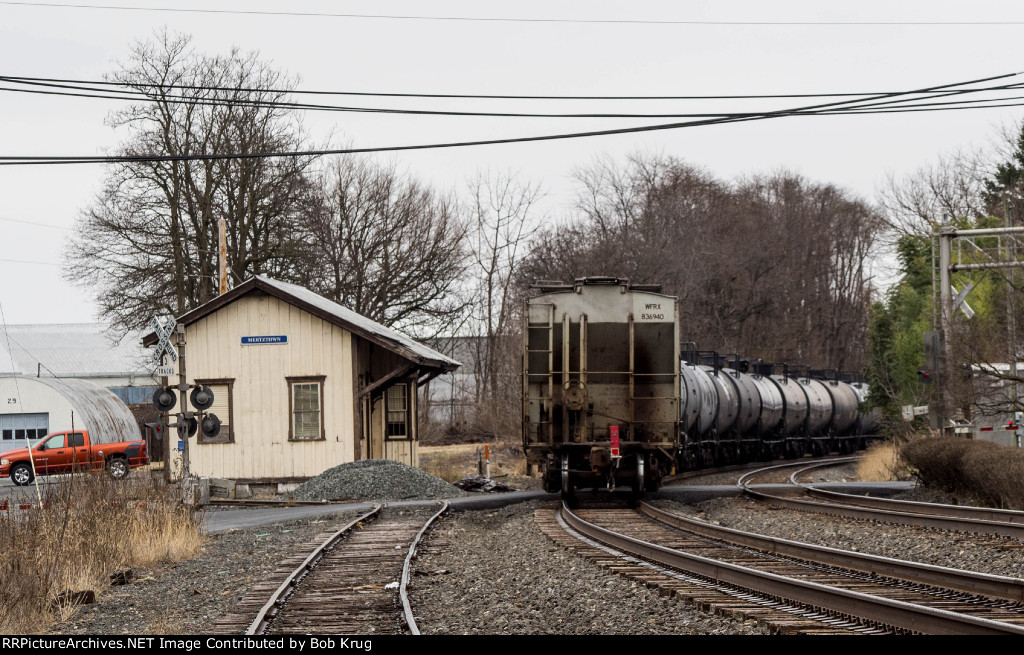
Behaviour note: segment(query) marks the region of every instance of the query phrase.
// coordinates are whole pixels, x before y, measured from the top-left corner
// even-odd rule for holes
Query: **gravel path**
[[[714,499],[692,506],[670,501],[658,501],[653,504],[724,526],[787,539],[955,568],[1024,578],[1024,545],[1021,541],[991,537],[974,537],[941,531],[931,531],[915,527],[875,523],[785,509],[776,509],[744,497]],[[933,500],[935,494],[912,492],[905,495],[908,499]]]
[[[52,626],[50,634],[92,634],[103,635],[126,634],[209,634],[215,618],[228,611],[250,587],[277,568],[279,561],[294,551],[297,546],[334,527],[339,528],[358,514],[350,513],[232,531],[208,537],[200,556],[177,564],[135,569],[136,580],[129,585],[109,588],[99,595],[96,604],[79,607],[70,619]]]
[[[423,634],[767,634],[766,630],[751,622],[743,622],[697,611],[679,599],[660,598],[656,591],[611,573],[553,544],[533,523],[533,509],[554,506],[535,501],[492,512],[462,513],[450,516],[431,535],[417,560],[411,601]]]

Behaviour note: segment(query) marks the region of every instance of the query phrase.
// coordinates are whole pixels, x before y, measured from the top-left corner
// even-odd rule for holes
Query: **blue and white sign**
[[[264,345],[287,344],[288,340],[287,335],[271,335],[267,336],[241,336],[241,345]]]

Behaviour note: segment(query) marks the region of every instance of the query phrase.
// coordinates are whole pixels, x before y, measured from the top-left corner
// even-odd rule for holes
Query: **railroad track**
[[[813,469],[847,463],[853,458],[840,458],[810,464],[798,462],[762,468],[740,477],[737,484],[747,495],[775,506],[848,518],[915,526],[930,529],[989,535],[1024,541],[1024,512],[902,501],[832,492],[797,482],[799,476]],[[777,475],[780,470],[793,467],[801,467],[789,476],[789,481],[818,501],[771,494],[752,488],[750,480],[763,475]]]
[[[806,494],[811,497],[849,505],[937,516],[988,521],[1017,525],[1024,525],[1024,512],[1015,510],[911,501],[856,495],[817,488],[811,484],[799,482],[799,477],[814,469],[835,464],[816,463],[798,470],[791,474],[790,483],[804,488]]]
[[[284,561],[276,573],[251,590],[231,614],[218,621],[216,631],[220,633],[270,634],[309,633],[340,634],[420,634],[407,594],[411,563],[424,533],[448,508],[448,502],[439,502],[440,509],[390,508],[378,505],[337,531],[318,540],[311,552]]]
[[[661,594],[686,596],[704,609],[754,618],[782,631],[814,634],[912,632],[943,634],[1024,634],[1024,581],[1000,576],[990,576],[799,544],[704,524],[691,531],[685,523],[702,524],[641,503],[639,510],[580,510],[575,513],[565,506],[556,512],[537,510],[538,525],[554,540],[618,572],[658,587]]]

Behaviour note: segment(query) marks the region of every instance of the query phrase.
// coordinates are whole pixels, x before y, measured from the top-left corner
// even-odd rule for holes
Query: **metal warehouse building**
[[[132,416],[125,404],[149,401],[156,384],[151,365],[146,363],[146,354],[138,342],[138,335],[130,335],[118,342],[110,338],[107,325],[100,323],[11,325],[0,331],[0,451],[25,446],[24,439],[36,439],[50,432],[71,429],[71,412],[75,413],[75,427],[92,430],[101,429],[89,416]],[[133,419],[130,434],[114,441],[139,438],[139,429]],[[118,430],[123,432],[129,428],[121,425]],[[92,403],[99,414],[92,414]]]
[[[186,374],[189,382],[211,386],[215,396],[213,411],[222,421],[221,433],[214,439],[195,438],[190,444],[190,470],[194,475],[253,483],[294,482],[316,475],[333,466],[360,459],[391,459],[415,466],[418,462],[417,388],[432,378],[460,367],[457,361],[301,287],[258,275],[177,319],[185,329]],[[156,334],[146,336],[144,345],[154,345]]]
[[[131,412],[123,402],[107,389],[85,380],[56,378],[12,376],[0,376],[0,396],[3,400],[4,413],[0,415],[0,452],[27,446],[24,440],[40,438],[51,432],[75,429],[88,430],[93,443],[111,443],[140,439],[140,430]]]

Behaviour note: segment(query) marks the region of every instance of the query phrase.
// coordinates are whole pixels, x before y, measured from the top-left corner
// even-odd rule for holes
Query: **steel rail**
[[[446,501],[440,501],[441,509],[428,519],[417,534],[409,548],[403,567],[399,592],[403,607],[404,619],[412,635],[420,635],[407,593],[407,586],[411,576],[411,564],[416,552],[419,543],[426,532],[437,519],[448,510],[450,504]]]
[[[736,485],[741,489],[745,490],[748,486],[750,478],[770,472],[782,469],[798,467],[808,467],[808,462],[802,461],[794,461],[758,468],[742,476],[737,480]],[[829,459],[819,460],[813,464],[817,467],[836,466],[857,461],[860,456],[852,456],[838,457]]]
[[[590,538],[636,557],[668,568],[685,570],[706,578],[818,608],[826,608],[865,620],[915,632],[957,635],[1007,634],[1024,635],[1024,627],[900,601],[791,578],[734,564],[718,561],[640,540],[597,526],[577,516],[564,503],[559,514],[573,529]]]
[[[844,550],[747,532],[711,524],[657,508],[642,502],[638,510],[647,517],[671,527],[778,555],[809,560],[826,565],[840,567],[903,580],[1016,602],[1024,602],[1024,579],[980,573]]]
[[[253,635],[262,634],[275,614],[277,610],[294,590],[296,584],[320,563],[325,550],[333,546],[359,523],[379,514],[384,505],[378,504],[370,511],[356,518],[329,537],[319,546],[287,577],[257,614],[246,630],[246,635]]]
[[[884,509],[895,509],[920,514],[982,520],[1024,525],[1024,512],[1014,510],[900,500],[850,494],[817,488],[811,483],[800,483],[796,478],[805,472],[823,466],[816,464],[794,472],[790,479],[791,483],[803,488],[809,496],[836,501],[851,505]]]
[[[836,503],[830,503],[777,496],[753,489],[749,486],[748,479],[769,470],[783,467],[770,467],[744,475],[738,480],[737,485],[746,494],[774,505],[801,511],[807,511],[854,519],[882,521],[931,529],[940,529],[958,532],[994,535],[1024,540],[1024,524],[1020,525],[1007,522],[916,513],[889,509],[872,508]]]
[[[760,464],[756,463],[747,463],[745,464],[735,464],[719,467],[713,467],[684,471],[671,475],[662,477],[662,486],[669,486],[678,481],[699,477],[734,472],[747,471],[764,467]]]

